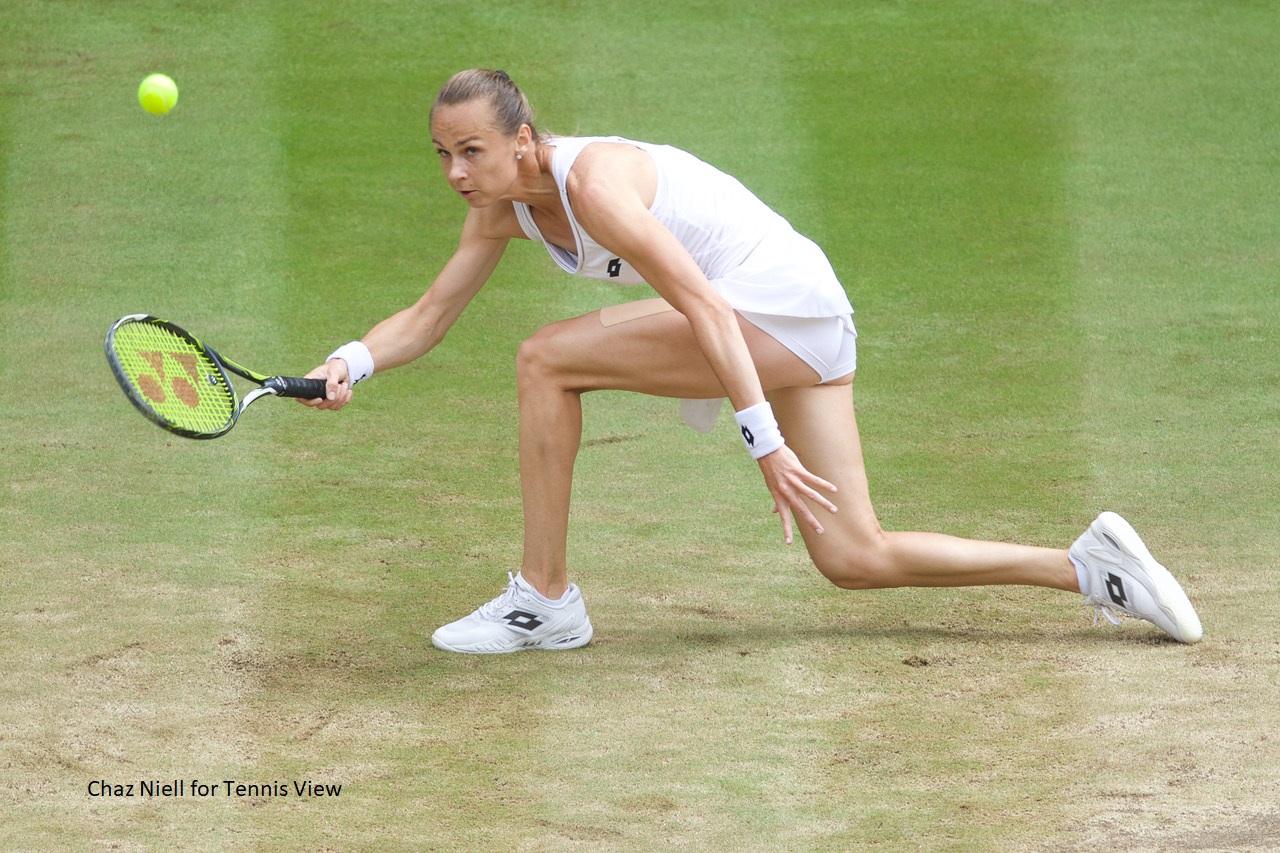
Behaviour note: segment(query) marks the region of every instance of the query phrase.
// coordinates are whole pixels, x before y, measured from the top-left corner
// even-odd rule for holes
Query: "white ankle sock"
[[[1070,558],[1076,571],[1078,583],[1081,593],[1087,597],[1090,593],[1091,585],[1090,580],[1090,576],[1083,563],[1079,561],[1072,555]]]
[[[567,595],[567,589],[560,599],[550,599],[541,593],[526,580],[523,578],[521,573],[517,573],[516,577],[521,587],[542,603],[554,607],[560,605],[563,601],[564,595]]]

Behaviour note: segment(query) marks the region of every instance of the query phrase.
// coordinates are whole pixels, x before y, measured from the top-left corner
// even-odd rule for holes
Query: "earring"
[[[516,153],[516,158],[518,161],[523,159],[523,157],[522,153]]]

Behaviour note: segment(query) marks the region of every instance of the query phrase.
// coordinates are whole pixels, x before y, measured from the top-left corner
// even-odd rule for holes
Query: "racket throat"
[[[258,399],[265,396],[275,396],[279,393],[276,389],[265,385],[253,390],[244,396],[239,406],[239,410],[242,411],[249,405]]]

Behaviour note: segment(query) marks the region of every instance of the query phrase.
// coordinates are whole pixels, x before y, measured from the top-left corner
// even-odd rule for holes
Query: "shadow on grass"
[[[596,636],[589,648],[647,656],[730,647],[757,650],[785,647],[889,647],[907,649],[944,646],[957,650],[963,647],[1017,647],[1021,656],[1039,649],[1054,653],[1067,649],[1093,653],[1118,645],[1125,647],[1143,646],[1176,647],[1183,645],[1153,628],[1134,623],[1120,628],[1058,625],[1048,628],[1028,626],[994,626],[956,627],[890,624],[835,624],[828,626],[789,626],[780,622],[743,619],[725,625],[722,621],[710,626],[702,620],[669,629],[626,627],[614,631],[606,624],[597,626]]]

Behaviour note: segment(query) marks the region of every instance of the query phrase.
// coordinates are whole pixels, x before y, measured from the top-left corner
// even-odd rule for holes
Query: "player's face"
[[[491,106],[485,100],[475,100],[463,103],[437,107],[432,118],[432,138],[448,183],[473,207],[484,207],[503,199],[517,178],[517,140],[507,136],[498,128]]]

